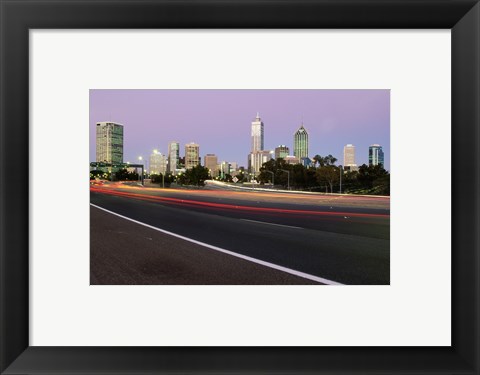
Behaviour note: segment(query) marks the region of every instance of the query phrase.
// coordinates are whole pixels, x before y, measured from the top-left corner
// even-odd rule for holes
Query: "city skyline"
[[[181,150],[192,141],[200,146],[200,157],[210,153],[217,155],[219,160],[226,160],[247,167],[247,158],[251,148],[251,124],[259,114],[264,127],[264,150],[273,150],[280,145],[286,145],[293,154],[293,136],[303,122],[309,133],[309,156],[333,154],[341,162],[344,146],[350,143],[356,146],[356,160],[358,165],[368,164],[368,149],[373,144],[381,144],[385,155],[385,169],[390,170],[389,148],[390,126],[390,107],[389,90],[90,90],[90,159],[95,161],[95,134],[93,126],[98,122],[111,121],[125,125],[124,161],[135,162],[141,155],[145,160],[155,148],[163,154],[168,154],[168,144],[174,140],[180,143]]]

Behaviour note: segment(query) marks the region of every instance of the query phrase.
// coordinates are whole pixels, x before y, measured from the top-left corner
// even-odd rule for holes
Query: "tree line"
[[[234,176],[227,174],[220,179],[226,182],[233,182],[233,177],[237,178],[237,183],[250,182],[253,178],[262,185],[269,184],[277,188],[314,191],[333,193],[367,194],[390,195],[390,174],[381,165],[369,166],[363,164],[356,170],[344,170],[342,166],[336,165],[337,159],[331,155],[323,156],[315,155],[311,166],[306,167],[301,164],[289,164],[282,158],[270,160],[264,163],[257,176],[252,176],[243,167],[236,171]],[[150,176],[152,183],[169,185],[174,182],[181,185],[204,186],[206,180],[212,179],[207,168],[197,165],[176,176],[166,173],[163,179],[161,174],[155,174]],[[135,181],[139,179],[139,175],[135,172],[128,172],[125,168],[114,173],[115,180],[124,180]],[[89,178],[102,177],[110,180],[110,173],[105,177],[105,172],[91,171]]]
[[[341,193],[390,195],[390,175],[381,165],[369,166],[363,164],[356,170],[349,170],[345,171],[342,166],[336,166],[337,159],[331,155],[324,157],[317,155],[313,159],[313,166],[307,167],[300,164],[289,164],[283,159],[273,159],[263,164],[257,179],[261,184],[272,183],[276,186],[298,190],[321,191],[329,193],[339,193],[341,188]]]
[[[134,171],[130,172],[126,169],[121,169],[114,172],[113,175],[115,181],[135,181],[139,180],[139,174]],[[98,170],[91,170],[90,173],[90,179],[92,180],[97,178],[101,178],[107,180],[112,180],[112,173],[108,171]]]

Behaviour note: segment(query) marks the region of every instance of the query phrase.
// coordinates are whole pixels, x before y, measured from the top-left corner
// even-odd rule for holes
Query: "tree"
[[[379,195],[390,195],[390,176],[389,174],[378,177],[376,180],[373,181],[373,193]]]
[[[358,180],[362,186],[369,189],[373,187],[374,181],[389,174],[380,164],[367,166],[368,165],[364,164],[359,167],[358,176]]]
[[[272,172],[274,176],[275,185],[280,185],[284,187],[288,186],[288,174],[281,170],[285,170],[292,171],[292,165],[286,163],[282,157],[278,159],[272,159],[263,164],[257,177],[257,180],[261,183],[267,183],[272,181]]]
[[[151,180],[152,183],[159,184],[164,184],[162,183],[168,184],[168,185],[172,183],[174,179],[174,177],[172,173],[166,173],[164,178],[162,178],[162,174],[161,173],[159,174],[153,174],[150,176]]]
[[[233,182],[233,178],[231,174],[225,174],[225,175],[222,180],[222,181],[227,182]]]
[[[248,180],[248,173],[243,169],[245,168],[241,167],[235,176],[238,180],[237,182],[240,183],[247,182]]]
[[[330,154],[324,158],[325,162],[325,165],[329,166],[330,165],[335,165],[335,163],[336,163],[338,159],[334,157]]]
[[[321,155],[316,154],[313,158],[315,168],[316,167],[318,166],[316,165],[322,166],[323,161],[323,157],[319,156]]]
[[[343,192],[348,193],[357,189],[361,188],[361,184],[358,180],[358,171],[354,170],[347,170],[342,176],[342,182]]]
[[[162,183],[162,175],[160,174],[151,174],[150,177],[152,183]]]
[[[90,180],[92,180],[97,178],[102,179],[107,179],[107,181],[110,177],[110,174],[111,173],[100,170],[94,170],[90,171]]]
[[[204,186],[206,180],[209,179],[209,169],[199,165],[198,165],[186,170],[184,174],[182,174],[177,177],[177,182],[181,184],[200,186]]]
[[[325,185],[326,187],[330,186],[330,192],[333,193],[333,185],[337,183],[339,181],[340,175],[340,168],[337,167],[333,165],[326,165],[318,168],[316,172],[317,181],[321,184]]]
[[[307,185],[307,168],[306,168],[301,164],[294,164],[291,169],[290,175],[291,185],[294,188],[305,188]]]
[[[134,172],[128,172],[128,170],[126,169],[121,169],[116,172],[115,173],[115,179],[119,181],[135,181],[139,179],[139,177],[138,173]]]
[[[319,167],[327,166],[330,165],[334,165],[337,161],[338,159],[334,157],[330,154],[324,157],[321,156],[317,154],[313,158],[314,163],[315,161],[315,166],[319,165]]]
[[[312,168],[307,168],[305,169],[306,179],[306,185],[305,187],[310,189],[315,188],[318,186],[316,175],[316,169]]]

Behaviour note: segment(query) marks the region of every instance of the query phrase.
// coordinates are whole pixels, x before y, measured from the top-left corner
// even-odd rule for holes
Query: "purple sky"
[[[302,122],[309,133],[309,156],[331,154],[339,160],[338,164],[343,164],[343,146],[350,143],[356,146],[356,161],[357,165],[368,164],[368,146],[377,143],[383,146],[386,170],[390,169],[390,90],[90,90],[90,160],[95,162],[95,123],[101,121],[114,121],[124,125],[124,161],[135,162],[141,156],[148,158],[154,148],[166,154],[169,141],[175,140],[180,142],[180,154],[184,157],[184,144],[191,142],[199,143],[203,163],[203,156],[208,153],[216,154],[219,161],[237,162],[239,166],[247,166],[247,155],[250,151],[250,134],[251,124],[258,111],[264,123],[265,149],[272,149],[281,144],[287,145],[293,155],[293,135]]]

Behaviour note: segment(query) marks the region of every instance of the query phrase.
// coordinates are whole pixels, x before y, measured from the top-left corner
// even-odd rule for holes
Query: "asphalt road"
[[[118,217],[95,207],[91,206],[90,214],[91,224],[91,264],[90,281],[91,285],[189,285],[193,284],[212,285],[234,285],[249,284],[274,285],[319,284],[310,280],[213,250],[192,243]]]
[[[183,189],[152,189],[114,185],[91,187],[91,204],[148,225],[247,257],[333,282],[345,284],[390,284],[389,198],[360,197],[261,192],[238,192],[210,189],[195,190]],[[184,266],[186,275],[195,275],[182,283],[182,278],[142,279],[139,275],[135,281],[131,279],[135,271],[127,271],[128,267],[118,267],[105,275],[98,263],[98,254],[114,252],[115,246],[126,247],[121,235],[103,243],[100,239],[110,232],[98,229],[110,221],[125,220],[103,211],[99,223],[97,218],[92,223],[91,245],[93,278],[91,283],[124,283],[257,284],[312,283],[311,279],[289,275],[282,279],[276,270],[270,278],[263,275],[269,267],[256,265],[255,270],[247,269],[251,262],[222,253],[222,259],[229,259],[240,276],[244,270],[243,277],[231,278],[212,278],[210,273],[223,274],[228,267],[212,261],[212,267],[208,266],[210,261],[203,259],[204,269],[196,269],[195,262]],[[176,244],[173,248],[185,245],[184,240],[163,234],[157,241],[160,249],[168,236]],[[206,255],[217,251],[198,244]],[[115,273],[125,273],[124,282],[107,280],[123,279]],[[108,268],[108,256],[101,262],[104,268]],[[149,256],[141,253],[135,259]],[[140,245],[129,252],[138,252]],[[163,264],[158,258],[155,264]],[[136,247],[130,243],[127,247]]]

